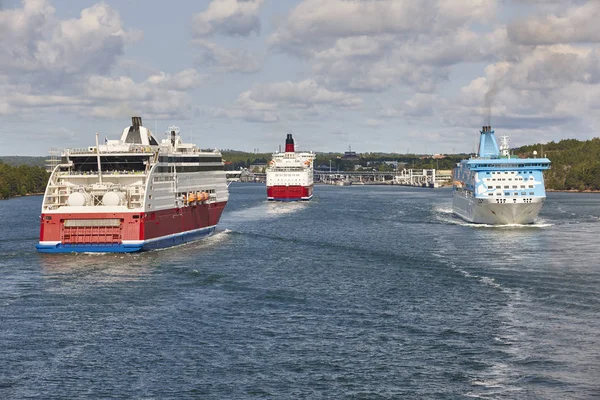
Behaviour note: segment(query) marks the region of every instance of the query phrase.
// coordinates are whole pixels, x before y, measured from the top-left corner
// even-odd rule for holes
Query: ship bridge
[[[526,159],[512,158],[497,158],[493,159],[471,159],[463,161],[471,171],[494,171],[499,170],[524,171],[533,169],[534,170],[545,170],[550,169],[550,160],[546,158],[530,158]]]

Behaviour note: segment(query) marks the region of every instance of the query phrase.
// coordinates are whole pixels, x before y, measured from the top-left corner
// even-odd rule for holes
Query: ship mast
[[[96,146],[97,159],[98,171],[98,175],[99,183],[102,183],[101,163],[101,160],[99,150],[98,133],[95,134]]]

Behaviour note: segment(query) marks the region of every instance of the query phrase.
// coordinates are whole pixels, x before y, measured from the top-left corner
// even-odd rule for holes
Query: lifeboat
[[[197,199],[196,194],[192,192],[190,192],[187,197],[187,201],[188,203],[192,203],[196,201]]]
[[[201,192],[200,194],[199,192],[199,201],[206,201],[210,198],[209,194],[205,192]]]

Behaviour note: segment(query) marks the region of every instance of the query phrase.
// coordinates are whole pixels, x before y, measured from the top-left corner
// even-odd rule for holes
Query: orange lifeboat
[[[196,194],[192,192],[190,192],[187,197],[187,202],[190,203],[195,202],[197,199]]]
[[[206,201],[209,200],[210,197],[208,193],[204,192],[202,192],[200,193],[201,199],[202,201]]]

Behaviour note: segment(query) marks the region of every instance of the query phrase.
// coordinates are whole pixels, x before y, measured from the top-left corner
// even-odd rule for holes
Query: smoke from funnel
[[[486,93],[484,97],[484,106],[485,110],[484,111],[486,118],[485,125],[491,126],[491,122],[492,106],[494,100],[499,90],[497,82],[495,79],[491,79],[491,84]]]

